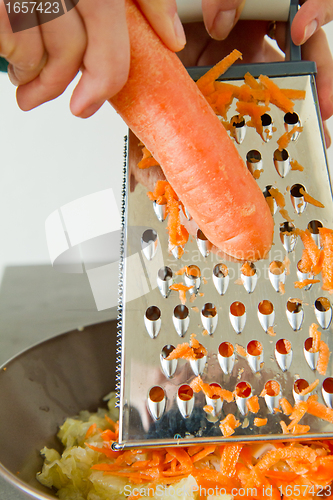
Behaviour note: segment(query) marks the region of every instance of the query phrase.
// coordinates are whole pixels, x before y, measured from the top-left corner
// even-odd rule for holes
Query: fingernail
[[[184,29],[180,19],[177,13],[176,13],[173,20],[174,31],[178,42],[181,47],[185,46],[186,40]]]
[[[305,27],[304,34],[302,42],[302,44],[304,43],[314,34],[318,27],[318,23],[317,20],[313,20]]]
[[[76,116],[79,116],[81,118],[88,118],[90,117],[99,110],[103,103],[99,103],[97,104],[93,104],[84,109],[81,113]]]
[[[209,31],[212,38],[219,40],[224,40],[229,34],[234,25],[236,16],[236,10],[232,10],[224,11],[220,10],[216,15],[212,24],[212,26]]]
[[[11,64],[9,64],[7,69],[7,73],[10,81],[14,86],[19,86],[20,82],[15,73],[15,69],[13,65]]]

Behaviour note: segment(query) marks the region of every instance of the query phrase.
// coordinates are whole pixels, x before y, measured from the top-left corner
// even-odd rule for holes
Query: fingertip
[[[183,25],[179,17],[177,12],[176,12],[173,19],[173,27],[175,35],[175,45],[174,49],[176,53],[177,52],[183,49],[186,43],[186,37]]]
[[[70,109],[73,115],[80,118],[84,119],[89,118],[92,116],[101,108],[105,101],[101,102],[103,103],[96,104],[92,104],[82,108],[82,106],[80,107],[76,110],[75,106],[72,106],[72,104],[70,104]]]

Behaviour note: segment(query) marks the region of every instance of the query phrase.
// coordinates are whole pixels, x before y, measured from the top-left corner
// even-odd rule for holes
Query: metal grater
[[[125,167],[123,253],[121,268],[121,281],[118,382],[120,415],[119,442],[115,448],[187,445],[215,442],[245,442],[284,439],[316,439],[333,437],[333,424],[309,415],[304,416],[301,423],[310,426],[310,432],[299,436],[282,434],[281,419],[289,425],[290,419],[278,410],[280,397],[286,397],[291,404],[302,398],[298,392],[319,378],[319,384],[314,391],[318,396],[318,401],[333,409],[333,366],[331,359],[325,377],[316,371],[316,355],[309,352],[309,327],[313,322],[321,326],[322,338],[333,352],[332,308],[329,295],[321,289],[321,282],[301,290],[294,288],[294,282],[305,279],[296,269],[304,247],[298,236],[288,234],[290,226],[276,208],[274,242],[268,258],[254,263],[255,273],[253,277],[241,276],[241,263],[229,261],[210,250],[209,243],[201,232],[189,239],[182,257],[178,259],[168,249],[168,234],[162,206],[155,206],[147,197],[147,188],[139,183],[132,193],[129,188],[129,170]],[[306,100],[295,102],[295,116],[286,115],[273,105],[264,128],[267,134],[264,141],[253,128],[242,125],[235,127],[234,138],[240,153],[251,171],[263,169],[257,181],[265,196],[270,186],[276,187],[284,196],[287,210],[295,226],[301,229],[309,228],[318,244],[318,226],[333,227],[333,208],[332,195],[314,79],[314,64],[301,61],[232,67],[223,78],[240,86],[246,70],[255,76],[267,73],[279,87],[306,90]],[[192,332],[208,351],[207,357],[194,362],[164,360],[173,347],[188,341]],[[207,400],[202,392],[192,395],[188,385],[198,374],[209,384],[214,383],[239,394],[235,401]],[[270,380],[279,382],[280,392],[259,398],[260,411],[255,415],[247,411],[246,400],[253,395],[259,395]],[[276,154],[278,138],[298,120],[304,129],[295,135],[281,156]],[[241,424],[231,437],[224,438],[218,424],[230,413],[234,414]],[[187,294],[186,307],[180,304],[178,292],[170,290],[169,285],[178,281],[193,287]],[[283,262],[287,255],[290,261],[290,273],[273,274],[270,270],[272,261]],[[300,192],[300,186],[325,205],[321,208],[305,202]],[[193,275],[174,275],[183,266],[195,266]],[[304,171],[291,170],[290,162],[293,158],[304,167]],[[268,419],[264,427],[255,427],[255,417]],[[191,72],[195,80],[204,71],[197,68]],[[213,412],[207,414],[203,408],[207,404],[213,406]],[[229,121],[236,113],[234,106],[228,113]],[[241,356],[239,345],[246,351],[246,357]]]

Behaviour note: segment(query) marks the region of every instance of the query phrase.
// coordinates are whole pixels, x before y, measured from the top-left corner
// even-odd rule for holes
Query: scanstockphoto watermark
[[[170,497],[191,498],[194,494],[198,494],[200,498],[204,497],[226,495],[233,497],[256,498],[259,496],[264,497],[273,497],[273,488],[272,486],[257,488],[233,488],[228,491],[224,488],[219,486],[211,487],[203,487],[195,483],[190,485],[164,485],[160,484],[155,487],[144,486],[132,487],[130,484],[125,486],[122,492],[125,496],[142,497],[161,497],[165,496]]]
[[[42,25],[65,14],[75,7],[78,4],[79,0],[50,0],[52,1],[42,0],[33,1],[29,0],[4,0],[5,7],[7,12],[11,27],[14,33],[27,30],[27,29]]]

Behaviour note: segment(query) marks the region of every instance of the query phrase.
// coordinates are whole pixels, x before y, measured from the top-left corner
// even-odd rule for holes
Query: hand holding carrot
[[[12,34],[3,2],[0,6],[0,22],[6,29],[0,31],[0,52],[10,62],[9,75],[13,83],[18,86],[17,99],[19,106],[24,110],[29,110],[60,95],[81,69],[82,75],[71,99],[71,110],[76,116],[87,117],[95,113],[107,99],[116,94],[127,81],[129,69],[129,40],[125,12],[125,0],[80,0],[75,7],[64,15],[33,29]],[[185,45],[185,38],[182,26],[177,14],[175,0],[138,0],[139,5],[152,26],[167,46],[174,51],[180,50]],[[5,47],[3,40],[8,41]]]

